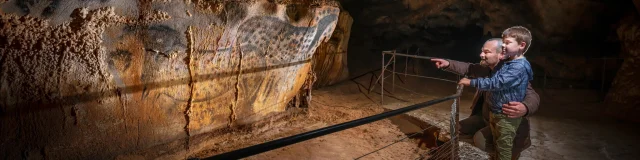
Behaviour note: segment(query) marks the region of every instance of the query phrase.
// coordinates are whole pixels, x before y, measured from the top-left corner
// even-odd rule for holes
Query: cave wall
[[[630,7],[625,7],[629,1],[604,1],[596,0],[574,1],[530,0],[516,3],[492,3],[488,1],[475,1],[479,8],[483,8],[483,12],[487,17],[483,27],[486,33],[490,32],[495,36],[500,36],[501,31],[513,25],[522,25],[527,27],[532,31],[533,39],[531,51],[527,55],[530,61],[539,69],[538,79],[542,79],[545,71],[550,83],[547,87],[554,87],[552,82],[566,81],[558,87],[566,87],[571,86],[583,88],[600,88],[602,70],[606,73],[614,73],[620,65],[619,61],[598,59],[603,57],[612,58],[618,57],[620,40],[616,36],[615,28],[616,24]],[[604,83],[611,83],[612,75],[606,75]],[[612,67],[602,68],[604,62]],[[497,9],[491,9],[492,5]]]
[[[351,28],[353,21],[353,19],[348,12],[344,10],[340,12],[336,28],[331,37],[327,42],[323,43],[318,47],[314,56],[314,72],[317,78],[314,84],[315,87],[321,87],[331,85],[344,80],[349,77],[348,65],[347,60],[348,46],[351,33]]]
[[[532,47],[526,55],[534,69],[534,87],[557,88],[567,89],[572,88],[603,89],[608,113],[622,119],[638,122],[640,103],[639,99],[640,89],[637,84],[638,70],[638,26],[640,10],[640,0],[611,1],[597,0],[564,1],[546,0],[507,1],[503,0],[373,0],[364,2],[356,0],[342,0],[343,4],[356,20],[353,25],[352,41],[349,45],[350,59],[358,58],[366,63],[350,61],[349,68],[356,75],[380,66],[380,51],[397,49],[403,52],[409,48],[411,54],[420,49],[418,54],[428,56],[441,57],[470,62],[477,62],[480,48],[486,39],[500,36],[501,32],[508,27],[519,25],[529,28],[533,35]],[[433,63],[423,62],[422,68],[433,67]],[[595,100],[585,100],[591,102]]]
[[[608,114],[618,118],[638,123],[640,123],[640,96],[640,84],[638,83],[640,78],[640,57],[640,29],[640,19],[639,12],[630,12],[625,18],[621,20],[621,24],[617,30],[618,36],[623,43],[621,45],[622,50],[621,55],[624,59],[624,61],[613,82],[612,86],[607,95],[605,101],[607,108],[605,109]]]
[[[273,113],[283,111],[291,99],[310,83],[308,78],[313,54],[320,43],[330,40],[341,10],[332,1],[281,1],[271,2],[264,0],[226,1],[166,1],[90,0],[86,1],[64,0],[10,0],[0,2],[0,53],[0,103],[1,107],[0,134],[0,157],[7,159],[111,159],[117,155],[179,140],[183,141],[187,149],[190,145],[189,137],[226,127],[243,125],[257,121]]]
[[[350,12],[355,19],[350,47],[351,57],[372,57],[367,61],[372,63],[349,67],[379,68],[380,51],[397,49],[404,53],[408,48],[413,55],[419,49],[420,55],[441,57],[470,62],[477,62],[480,48],[486,39],[493,37],[500,37],[501,32],[506,28],[517,25],[528,27],[533,32],[533,44],[527,56],[534,67],[537,76],[543,76],[544,71],[548,72],[548,77],[560,80],[576,80],[573,85],[582,85],[586,87],[591,84],[582,84],[586,78],[599,85],[602,62],[599,57],[617,57],[619,52],[619,42],[615,31],[617,23],[625,12],[634,8],[630,1],[613,1],[591,0],[569,1],[541,0],[512,1],[498,0],[383,0],[373,0],[365,2],[354,0],[342,0],[346,10]],[[614,73],[617,69],[611,60],[612,65],[606,73]],[[606,78],[614,79],[612,74]]]

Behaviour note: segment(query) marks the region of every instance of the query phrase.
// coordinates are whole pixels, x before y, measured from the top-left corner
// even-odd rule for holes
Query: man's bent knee
[[[473,137],[474,146],[475,146],[480,149],[486,152],[488,152],[488,147],[485,145],[487,145],[485,135],[480,131],[479,131],[475,133]]]
[[[484,119],[483,120],[482,116],[474,115],[476,116],[471,116],[459,122],[458,130],[460,131],[460,134],[465,135],[473,136],[476,132],[482,128],[486,127],[486,125]]]

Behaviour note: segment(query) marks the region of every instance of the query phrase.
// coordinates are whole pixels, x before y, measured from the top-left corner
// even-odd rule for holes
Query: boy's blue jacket
[[[470,86],[475,87],[480,90],[489,91],[486,98],[491,106],[491,111],[494,113],[502,113],[502,105],[511,102],[522,102],[524,99],[526,91],[529,81],[533,79],[533,74],[530,63],[524,57],[522,58],[508,61],[503,64],[496,67],[497,72],[493,73],[490,78],[482,78],[472,79],[470,82]]]

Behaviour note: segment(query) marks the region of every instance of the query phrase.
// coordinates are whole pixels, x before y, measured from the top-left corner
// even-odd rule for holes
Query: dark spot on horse
[[[247,6],[244,6],[247,4],[241,3],[226,3],[224,7],[224,12],[222,13],[226,13],[226,16],[219,16],[222,17],[229,17],[226,20],[227,23],[236,23],[243,19],[247,16]]]
[[[266,2],[268,3],[263,3],[263,5],[262,6],[265,12],[265,13],[269,14],[273,14],[277,12],[277,4],[276,4],[272,2]]]

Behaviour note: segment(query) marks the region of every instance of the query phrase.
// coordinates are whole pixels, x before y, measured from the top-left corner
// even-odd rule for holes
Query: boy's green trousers
[[[491,130],[493,135],[495,150],[496,151],[495,156],[491,159],[508,160],[512,159],[512,154],[513,142],[516,135],[516,132],[522,120],[522,117],[516,118],[510,118],[506,115],[502,113],[495,113],[491,112],[489,121]]]

